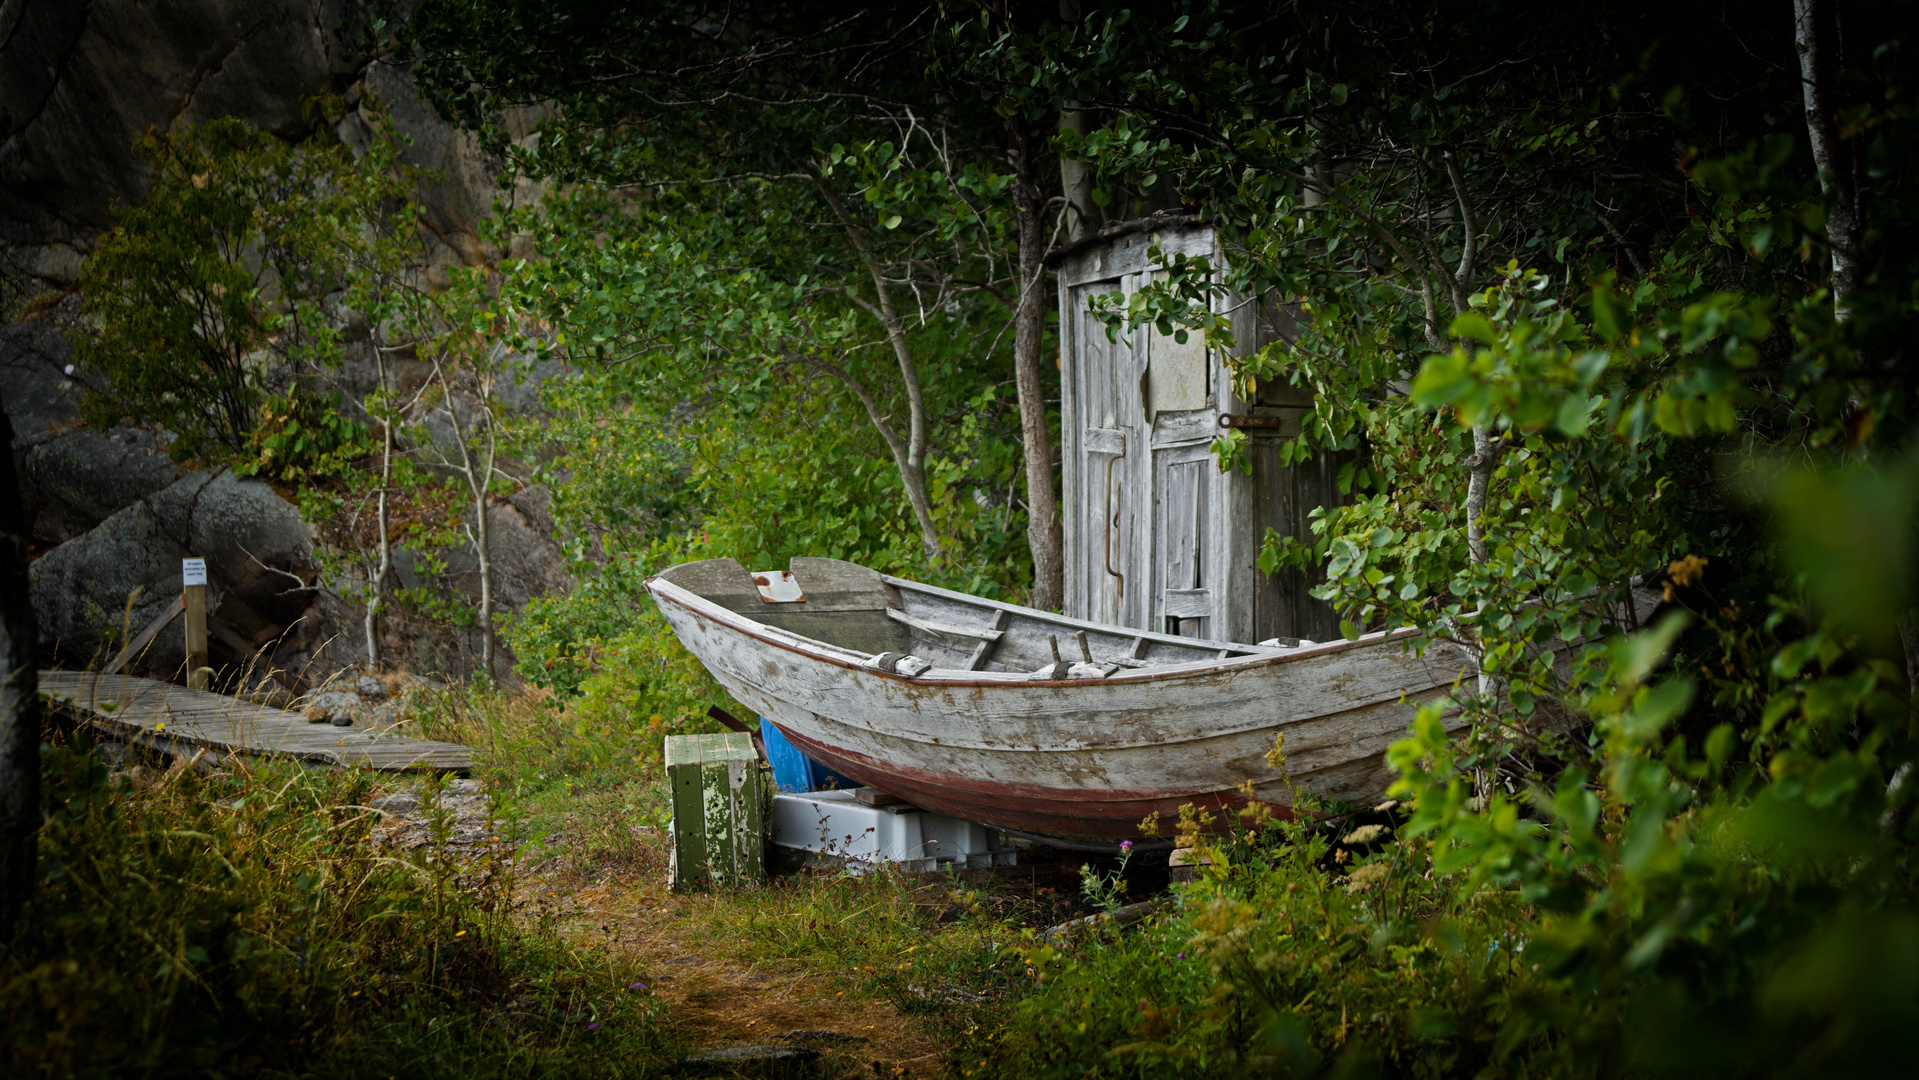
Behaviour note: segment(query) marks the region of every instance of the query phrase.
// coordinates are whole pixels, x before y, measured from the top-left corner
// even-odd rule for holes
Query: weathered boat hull
[[[934,668],[910,677],[874,668],[871,656],[774,627],[672,583],[670,571],[648,583],[660,609],[685,645],[734,697],[780,727],[794,744],[841,775],[891,792],[927,809],[992,825],[1058,836],[1113,839],[1137,837],[1141,820],[1155,813],[1172,819],[1184,803],[1219,809],[1242,804],[1245,785],[1261,800],[1288,806],[1296,789],[1354,802],[1375,801],[1391,781],[1382,753],[1404,735],[1418,703],[1437,696],[1472,668],[1463,650],[1442,643],[1415,657],[1397,634],[1286,650],[1227,645],[1218,650],[1229,657],[1117,671],[1108,677],[1034,682],[1028,672]],[[953,604],[1004,610],[1068,634],[1086,624],[888,578],[892,603],[951,616]],[[1276,772],[1265,759],[1279,734],[1285,734],[1286,772]],[[1177,641],[1113,628],[1092,628],[1110,639]]]

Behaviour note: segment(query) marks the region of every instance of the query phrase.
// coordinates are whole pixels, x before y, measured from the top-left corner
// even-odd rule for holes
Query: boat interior
[[[827,558],[795,557],[786,571],[749,572],[732,558],[682,564],[662,572],[658,577],[723,608],[781,631],[861,655],[863,663],[899,674],[988,672],[1025,673],[1036,679],[1101,678],[1135,669],[1272,654],[1299,643],[1279,640],[1260,646],[1182,637],[1090,623],[887,576],[853,563]]]

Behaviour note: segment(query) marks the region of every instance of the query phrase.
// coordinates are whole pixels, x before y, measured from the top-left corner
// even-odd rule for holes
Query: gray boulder
[[[16,457],[23,485],[31,485],[38,503],[34,526],[35,539],[58,544],[94,527],[118,511],[171,485],[177,478],[177,469],[168,456],[166,440],[154,431],[120,428],[105,432],[82,428],[60,432],[56,437],[25,449]]]
[[[121,428],[104,433],[79,426],[80,408],[88,374],[68,369],[71,350],[67,332],[53,316],[0,327],[0,403],[12,421],[16,437],[12,448],[25,511],[37,544],[58,544],[94,527],[120,509],[171,484],[179,473],[167,455],[167,440],[157,431]]]
[[[350,726],[362,707],[363,701],[356,693],[335,691],[318,694],[312,700],[305,712],[306,718],[313,723],[330,722],[337,726]]]
[[[126,622],[135,633],[181,592],[181,559],[191,554],[208,561],[210,624],[219,622],[221,604],[230,603],[250,618],[284,629],[304,616],[310,597],[301,582],[312,578],[313,560],[309,530],[293,507],[265,483],[198,471],[111,515],[96,528],[53,549],[31,565],[32,596],[40,627],[42,655],[66,665],[84,665],[105,653],[108,633]],[[182,634],[162,632],[133,669],[170,673],[184,662]],[[250,640],[233,641],[216,631],[215,652],[241,653]]]

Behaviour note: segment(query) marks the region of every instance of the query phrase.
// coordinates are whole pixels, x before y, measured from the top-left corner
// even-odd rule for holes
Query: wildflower
[[[1180,960],[1184,960],[1187,955],[1183,950],[1177,954],[1176,959]]]
[[[1280,774],[1285,775],[1287,759],[1284,750],[1284,731],[1276,733],[1273,748],[1264,755],[1264,759],[1269,766]]]
[[[1358,828],[1343,838],[1342,842],[1349,845],[1361,845],[1369,843],[1380,837],[1385,831],[1383,826],[1376,824],[1370,824]]]
[[[1121,843],[1120,847],[1122,854],[1129,854],[1133,846],[1133,842],[1129,840],[1126,840]]]
[[[1348,893],[1355,893],[1382,883],[1389,873],[1388,864],[1375,862],[1353,869],[1348,880],[1347,889]]]
[[[647,988],[646,984],[638,982],[629,985],[628,989],[646,990]]]
[[[593,1030],[598,1029],[601,1025],[597,1022],[587,1024],[587,1030]]]

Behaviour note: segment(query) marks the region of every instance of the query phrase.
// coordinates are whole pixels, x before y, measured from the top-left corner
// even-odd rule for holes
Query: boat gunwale
[[[1125,669],[1103,678],[1033,680],[1028,672],[991,673],[934,667],[911,677],[870,666],[870,656],[816,639],[793,634],[740,614],[663,577],[670,569],[645,579],[644,585],[657,601],[664,598],[754,640],[825,663],[915,685],[962,688],[1017,687],[1033,688],[1143,682],[1192,677],[1234,668],[1281,663],[1330,654],[1357,647],[1371,647],[1416,636],[1422,632],[1416,626],[1369,633],[1356,640],[1328,642],[1297,648],[1268,647],[1246,655],[1157,666],[1151,669]],[[884,575],[885,583],[1030,617],[1067,628],[1127,633],[1168,644],[1208,647],[1210,642],[1078,620]],[[1234,648],[1236,643],[1217,643],[1219,648]],[[979,678],[991,674],[1001,678]]]

